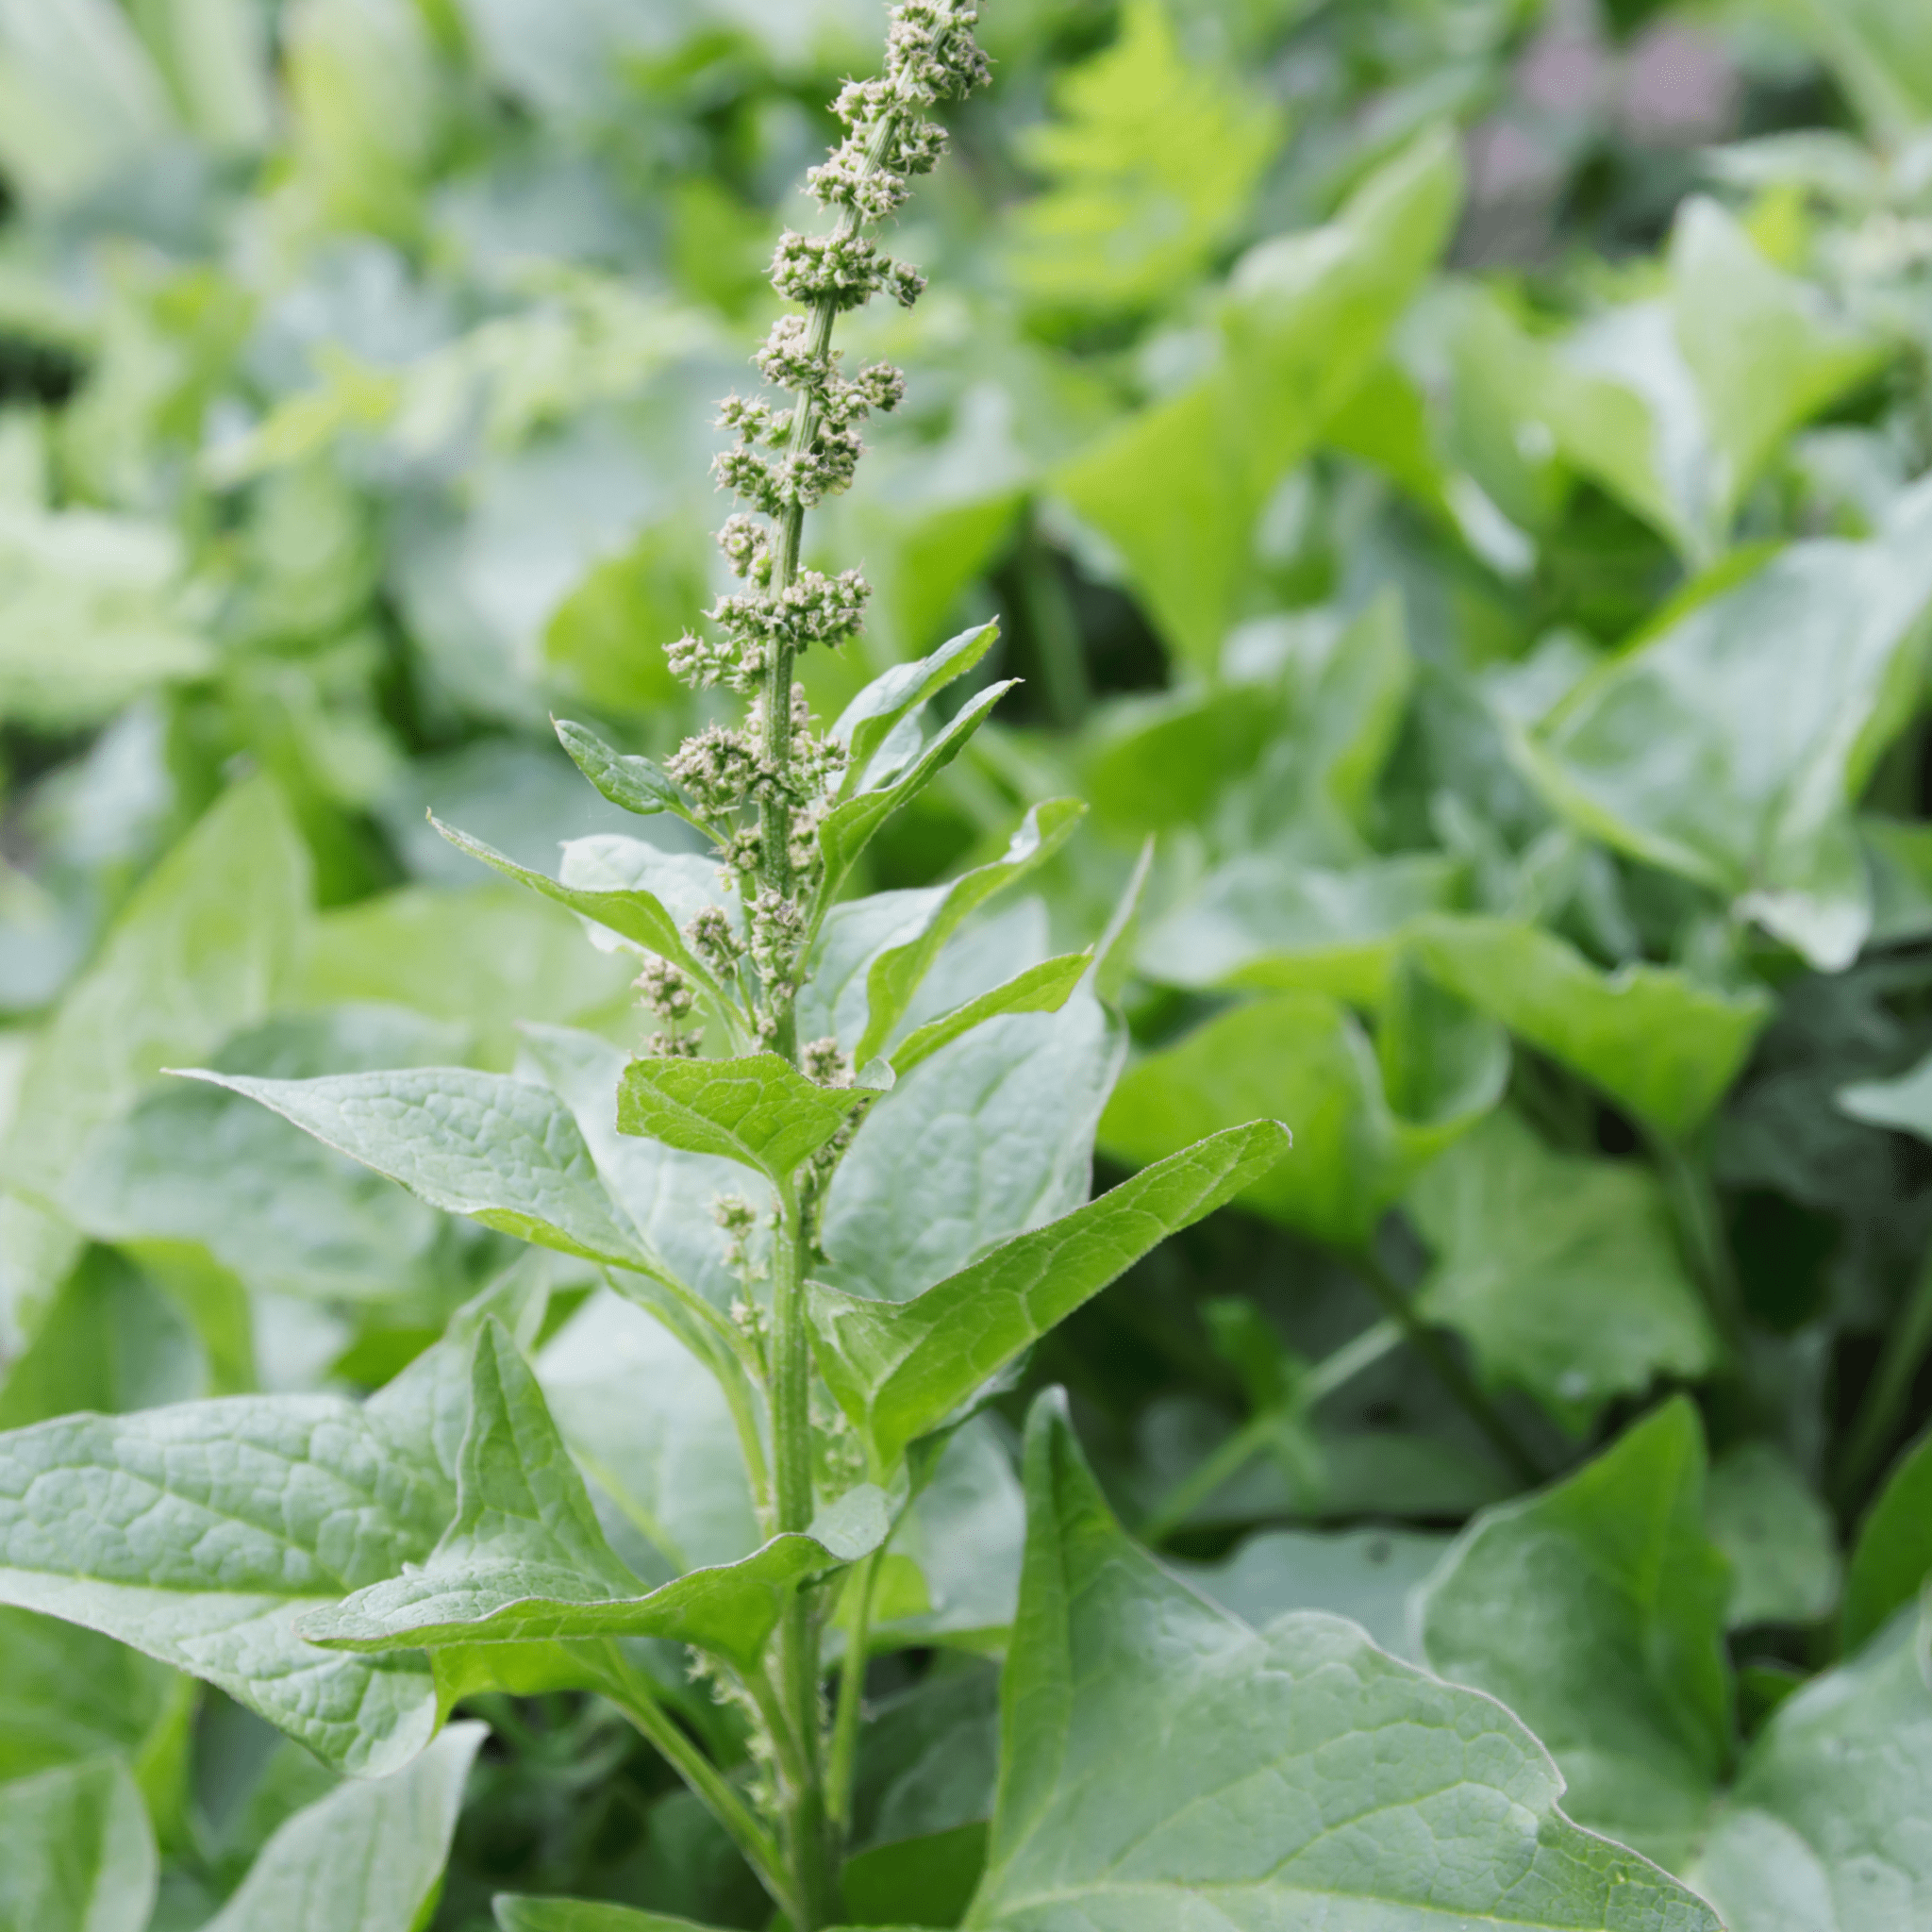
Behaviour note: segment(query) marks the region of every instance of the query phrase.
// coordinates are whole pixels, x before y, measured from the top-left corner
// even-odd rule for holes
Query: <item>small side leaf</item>
[[[902,1078],[926,1058],[979,1024],[1008,1013],[1058,1012],[1066,1005],[1092,963],[1092,950],[1048,959],[913,1030],[888,1056],[895,1074]]]
[[[877,1090],[859,1087],[838,1089],[818,1086],[779,1055],[766,1052],[724,1060],[640,1058],[625,1069],[617,1100],[618,1128],[624,1134],[653,1137],[684,1151],[724,1157],[763,1173],[782,1187],[800,1164],[830,1140],[855,1106]]]
[[[641,888],[597,890],[569,885],[519,863],[491,847],[432,818],[431,823],[446,841],[509,878],[563,906],[653,954],[675,962],[716,998],[723,997],[709,970],[688,948],[677,922],[658,895]]]
[[[849,747],[849,761],[840,795],[847,798],[864,776],[865,769],[894,727],[950,683],[973,668],[1000,635],[997,623],[991,623],[958,633],[923,659],[892,667],[862,689],[832,725],[831,739]]]
[[[888,784],[875,791],[859,792],[835,805],[819,825],[818,840],[824,865],[819,902],[822,908],[832,903],[861,852],[880,826],[958,756],[993,707],[1016,680],[991,685],[973,696],[952,721]]]
[[[1272,1122],[1259,1122],[1217,1134],[1150,1167],[1103,1196],[1041,1229],[1018,1237],[908,1303],[874,1303],[811,1283],[810,1313],[821,1370],[841,1405],[863,1433],[878,1468],[889,1471],[908,1443],[936,1427],[998,1371],[1171,1234],[1203,1218],[1251,1184],[1288,1150],[1288,1131]]]
[[[1842,1608],[1842,1642],[1848,1654],[1866,1642],[1903,1607],[1916,1599],[1932,1568],[1932,1431],[1927,1431],[1901,1456],[1860,1525],[1845,1577]]]
[[[621,754],[584,726],[572,721],[553,720],[557,737],[579,769],[602,796],[621,808],[642,817],[670,812],[704,829],[701,819],[680,787],[653,759],[640,755]]]
[[[633,1230],[607,1190],[569,1109],[546,1089],[501,1075],[458,1068],[431,1068],[330,1076],[308,1080],[272,1080],[186,1069],[187,1075],[250,1096],[330,1146],[397,1181],[431,1205],[563,1253],[633,1269],[651,1265]]]

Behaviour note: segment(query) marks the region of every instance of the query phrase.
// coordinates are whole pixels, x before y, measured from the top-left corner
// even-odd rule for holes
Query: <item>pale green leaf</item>
[[[1836,1529],[1828,1509],[1781,1450],[1767,1441],[1743,1442],[1719,1458],[1710,1471],[1706,1502],[1706,1531],[1731,1564],[1732,1585],[1726,1622],[1733,1629],[1764,1624],[1811,1624],[1825,1618],[1838,1604],[1840,1574]]]
[[[400,1183],[430,1205],[568,1254],[636,1269],[649,1265],[635,1231],[608,1192],[569,1111],[550,1091],[505,1076],[459,1068],[431,1068],[347,1074],[307,1080],[271,1080],[196,1070],[190,1075],[260,1102],[326,1144]]]
[[[988,624],[958,633],[923,659],[891,667],[862,689],[837,720],[828,736],[848,748],[849,759],[838,796],[847,798],[862,780],[875,754],[901,721],[914,713],[947,685],[974,667],[999,635],[997,624]]]
[[[902,1077],[946,1045],[990,1020],[1011,1014],[1059,1012],[1094,964],[1091,952],[1061,956],[1040,963],[906,1034],[887,1056],[896,1074]]]
[[[1108,1193],[1036,1231],[1019,1236],[910,1301],[873,1302],[813,1283],[809,1309],[821,1374],[867,1442],[878,1468],[890,1471],[906,1446],[940,1424],[995,1374],[1164,1239],[1224,1205],[1287,1152],[1288,1136],[1278,1124],[1264,1121],[1219,1133],[1144,1170]]]
[[[617,1096],[617,1127],[622,1134],[653,1137],[682,1151],[728,1158],[767,1175],[778,1186],[788,1186],[795,1170],[835,1134],[855,1107],[874,1093],[861,1085],[840,1089],[818,1086],[777,1053],[765,1052],[722,1060],[648,1058],[633,1060],[625,1067]]]
[[[470,1768],[487,1732],[481,1724],[453,1724],[408,1766],[384,1778],[346,1783],[291,1817],[270,1837],[240,1888],[207,1927],[207,1932],[413,1932],[438,1895]]]
[[[717,1382],[660,1322],[607,1290],[597,1291],[543,1347],[535,1364],[542,1392],[566,1443],[622,1522],[648,1544],[670,1574],[734,1561],[760,1541],[754,1505],[732,1417]],[[645,1559],[633,1557],[606,1516],[607,1532],[634,1570]]]
[[[1731,1691],[1723,1643],[1729,1568],[1703,1529],[1705,1454],[1696,1410],[1680,1397],[1634,1427],[1580,1472],[1544,1491],[1487,1510],[1471,1524],[1423,1593],[1419,1623],[1425,1658],[1438,1674],[1489,1691],[1520,1716],[1550,1750],[1569,1787],[1569,1808],[1584,1823],[1677,1864],[1695,1842],[1729,1750]]]
[[[1093,1135],[1125,1052],[1124,1026],[1088,991],[1082,991],[1055,1013],[1022,1013],[995,1019],[934,1053],[867,1113],[824,1198],[822,1239],[838,1284],[876,1298],[900,1302],[953,1274],[989,1245],[1076,1208],[1089,1195]]]
[[[1290,1611],[1318,1610],[1359,1624],[1375,1644],[1391,1655],[1417,1661],[1409,1615],[1410,1597],[1437,1567],[1451,1540],[1441,1534],[1400,1529],[1365,1528],[1335,1531],[1271,1530],[1252,1537],[1233,1555],[1216,1563],[1175,1563],[1170,1566],[1202,1593],[1259,1631]]]
[[[1011,228],[1011,272],[1022,291],[1046,308],[1105,313],[1161,303],[1191,282],[1234,233],[1284,130],[1279,108],[1235,74],[1206,70],[1186,59],[1162,0],[1132,0],[1113,44],[1060,76],[1055,89],[1055,117],[1025,131],[1022,157],[1048,182],[1045,192],[1020,206]]]
[[[436,828],[451,844],[513,880],[597,924],[644,950],[675,962],[714,993],[716,984],[708,967],[692,954],[685,941],[678,919],[657,893],[639,885],[590,886],[560,881],[519,863],[484,843],[432,819]],[[658,858],[670,858],[637,841],[605,836],[572,842],[573,847],[637,849]]]
[[[129,1769],[114,1759],[96,1759],[0,1786],[0,1932],[144,1932],[156,1899],[158,1862],[154,1833]]]
[[[1920,1436],[1899,1458],[1860,1524],[1845,1575],[1840,1635],[1846,1651],[1856,1651],[1888,1623],[1904,1606],[1916,1600],[1927,1576],[1932,1574],[1932,1432]]]
[[[1932,1912],[1932,1857],[1924,1828],[1932,1785],[1932,1692],[1926,1687],[1915,1618],[1904,1614],[1849,1661],[1800,1689],[1774,1711],[1749,1751],[1690,1876],[1724,1915],[1730,1932],[1915,1932]]]
[[[1165,1932],[1175,1926],[1265,1928],[1322,1924],[1396,1932],[1487,1926],[1629,1932],[1718,1932],[1714,1917],[1690,1894],[1636,1855],[1578,1829],[1556,1807],[1564,1787],[1536,1739],[1499,1703],[1436,1680],[1375,1649],[1355,1626],[1320,1613],[1291,1614],[1258,1634],[1174,1578],[1121,1533],[1079,1456],[1062,1408],[1050,1397],[1036,1408],[1027,1438],[1028,1545],[1020,1612],[1003,1685],[1000,1783],[987,1875],[964,1923],[986,1932],[1041,1932],[1075,1924],[1097,1932]]]
[[[470,1423],[458,1463],[458,1511],[429,1561],[302,1619],[302,1636],[327,1648],[362,1652],[563,1642],[621,1637],[650,1637],[708,1649],[746,1674],[753,1671],[793,1590],[876,1548],[889,1527],[883,1499],[874,1491],[851,1491],[806,1534],[782,1535],[741,1561],[690,1573],[648,1593],[611,1552],[534,1376],[499,1321],[484,1323],[475,1343]],[[487,1657],[465,1670],[466,1684],[490,1666]]]
[[[1909,717],[1921,675],[1924,610],[1932,595],[1932,485],[1919,485],[1901,498],[1881,534],[1866,543],[1822,540],[1795,543],[1739,579],[1724,576],[1640,646],[1605,661],[1519,747],[1526,770],[1555,808],[1589,836],[1717,891],[1822,970],[1839,970],[1854,959],[1872,924],[1871,891],[1849,809],[1881,752]]]
[[[617,1905],[564,1898],[518,1897],[500,1893],[493,1902],[496,1923],[501,1932],[716,1932],[692,1922]],[[923,1932],[921,1927],[872,1927],[868,1932]],[[858,1932],[858,1927],[831,1927],[828,1932]]]
[[[300,1641],[291,1626],[303,1608],[320,1607],[429,1555],[455,1503],[442,1473],[402,1454],[394,1438],[364,1410],[336,1397],[231,1398],[116,1417],[74,1415],[0,1437],[0,1601],[78,1623],[217,1685],[339,1768],[376,1776],[413,1757],[433,1734],[437,1717],[434,1685],[421,1657],[368,1659],[330,1655]]]
[[[587,1016],[630,1003],[627,987],[637,969],[633,955],[607,956],[585,944],[583,925],[563,909],[513,887],[491,883],[459,891],[408,888],[325,912],[317,919],[301,995],[309,1004],[331,1005],[345,1001],[388,1002],[475,1029],[488,1065],[506,1069],[514,1056],[517,1022],[588,1024]]]
[[[1273,487],[1308,450],[1378,358],[1387,335],[1449,237],[1461,191],[1454,142],[1432,129],[1368,178],[1328,226],[1263,242],[1237,266],[1224,308],[1222,357],[1199,384],[1134,416],[1058,474],[1056,487],[1128,559],[1132,579],[1171,648],[1198,671],[1212,672],[1254,567],[1251,539],[1257,514]]]
[[[195,1058],[262,1015],[291,988],[308,914],[309,865],[307,850],[275,786],[255,778],[225,794],[156,869],[123,911],[95,963],[69,991],[33,1049],[24,1072],[0,1168],[22,1191],[45,1196],[59,1191],[92,1131],[124,1112],[168,1060]]]
[[[1138,969],[1158,982],[1188,988],[1307,989],[1371,1008],[1381,1005],[1405,940],[1421,920],[1455,907],[1461,893],[1464,869],[1458,860],[1435,853],[1371,859],[1342,871],[1312,866],[1264,850],[1241,854],[1209,874],[1195,893],[1154,926],[1139,950]]]
[[[1405,1202],[1436,1260],[1415,1297],[1419,1312],[1463,1334],[1489,1379],[1526,1390],[1559,1419],[1580,1425],[1614,1396],[1641,1392],[1658,1375],[1695,1376],[1711,1367],[1718,1342],[1694,1283],[1685,1270],[1667,1200],[1650,1170],[1633,1162],[1579,1158],[1553,1153],[1513,1113],[1498,1110],[1422,1174]]]
[[[112,1754],[138,1759],[173,1720],[178,1678],[169,1670],[128,1647],[76,1625],[11,1608],[0,1608],[0,1784],[51,1768]]]

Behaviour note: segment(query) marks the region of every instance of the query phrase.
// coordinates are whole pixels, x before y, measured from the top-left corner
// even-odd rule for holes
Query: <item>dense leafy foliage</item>
[[[1596,1932],[1915,1932],[1932,1921],[1932,29],[1916,0],[0,0],[0,1932],[617,1932],[1506,1925]]]

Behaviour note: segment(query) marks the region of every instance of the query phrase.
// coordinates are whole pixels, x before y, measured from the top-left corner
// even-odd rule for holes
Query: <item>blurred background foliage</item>
[[[1077,791],[1093,809],[1024,901],[977,930],[1003,960],[1091,941],[1152,836],[1158,841],[1126,1002],[1136,1052],[1099,1133],[1116,1170],[1255,1112],[1287,1118],[1300,1144],[1265,1196],[1169,1247],[1041,1351],[1125,1507],[1206,1564],[1266,1524],[1382,1524],[1383,1593],[1427,1566],[1443,1530],[1523,1480],[1411,1349],[1311,1396],[1306,1369],[1414,1285],[1452,1374],[1479,1378],[1542,1474],[1587,1454],[1658,1379],[1704,1380],[1715,1447],[1769,1443],[1811,1569],[1753,1620],[1768,1671],[1801,1663],[1834,1588],[1836,1537],[1927,1407],[1932,1180],[1906,1074],[1931,1043],[1932,863],[1920,613],[1931,592],[1932,131],[1932,35],[1917,0],[990,0],[982,36],[998,65],[904,238],[935,284],[916,312],[861,318],[852,341],[908,366],[910,399],[810,541],[876,587],[866,638],[802,673],[826,714],[879,669],[996,611],[1005,635],[982,673],[1027,681],[873,858],[872,887],[916,887],[998,854],[1030,802]],[[570,915],[478,876],[424,824],[426,806],[531,865],[615,824],[556,747],[551,712],[661,755],[702,720],[661,655],[715,585],[712,414],[774,307],[762,266],[830,125],[822,104],[877,43],[873,0],[0,0],[0,1424],[252,1387],[378,1386],[511,1256],[506,1241],[423,1208],[218,1091],[156,1080],[177,1061],[289,1074],[457,1058],[509,1067],[523,1019],[639,1038],[622,959],[587,948]],[[608,1894],[749,1925],[758,1898],[659,1764],[590,1708],[497,1711],[438,1923],[473,1925],[491,1887]],[[218,1701],[189,1707],[158,1678],[122,1711],[173,1860],[160,1924],[195,1925],[323,1774]],[[1265,1551],[1222,1587],[1266,1591]]]

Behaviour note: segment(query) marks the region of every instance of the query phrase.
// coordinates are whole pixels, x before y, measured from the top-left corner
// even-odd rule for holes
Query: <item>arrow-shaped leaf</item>
[[[867,766],[897,724],[927,702],[941,690],[974,666],[1000,634],[996,622],[960,632],[924,658],[891,668],[861,690],[832,726],[831,738],[848,746],[850,757],[840,795],[846,798],[863,778]]]
[[[1288,1151],[1289,1134],[1278,1124],[1264,1121],[1224,1131],[1149,1167],[1109,1192],[1041,1229],[1019,1236],[908,1303],[874,1303],[812,1283],[810,1310],[821,1370],[841,1406],[865,1435],[879,1469],[891,1469],[905,1446],[939,1424],[994,1374],[1172,1233],[1199,1220],[1250,1185]]]

